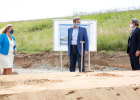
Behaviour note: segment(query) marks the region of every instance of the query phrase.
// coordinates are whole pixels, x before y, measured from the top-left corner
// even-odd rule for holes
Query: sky
[[[14,21],[27,20],[41,19],[48,18],[63,17],[68,16],[72,16],[81,12],[92,13],[100,11],[110,10],[115,9],[120,9],[124,10],[127,9],[140,8],[140,0],[0,0],[0,22]]]

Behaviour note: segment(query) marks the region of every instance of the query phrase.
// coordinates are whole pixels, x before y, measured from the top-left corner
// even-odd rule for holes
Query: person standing
[[[0,68],[3,68],[3,72],[2,75],[8,75],[12,74],[13,63],[14,59],[14,55],[16,52],[16,44],[14,36],[12,34],[14,33],[13,26],[9,24],[10,25],[8,25],[2,30],[2,34],[0,36]]]
[[[139,24],[139,23],[138,19],[134,18],[136,19],[132,19],[130,25],[130,26],[132,29],[132,31],[129,37],[128,41],[127,52],[130,58],[130,59],[132,70],[140,70],[140,64],[139,60],[140,52],[140,29],[138,28]]]
[[[89,46],[88,41],[87,31],[86,28],[80,26],[80,19],[81,18],[77,17],[73,19],[73,22],[74,26],[68,29],[68,55],[70,58],[70,72],[75,72],[76,68],[76,61],[78,61],[79,72],[81,72],[81,45],[80,41],[84,41],[85,42],[83,48],[84,53],[83,54],[83,67],[82,72],[86,71],[85,70],[84,61],[84,57],[85,53],[86,55],[88,54],[88,50]]]

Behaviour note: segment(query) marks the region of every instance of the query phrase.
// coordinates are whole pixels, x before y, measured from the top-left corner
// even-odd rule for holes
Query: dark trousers
[[[140,70],[139,55],[138,58],[137,56],[136,58],[135,53],[130,53],[130,59],[132,70]]]
[[[72,45],[71,47],[70,58],[70,72],[75,72],[76,68],[76,61],[78,61],[79,72],[81,72],[81,55],[79,53],[76,45]],[[83,58],[83,67],[82,72],[86,71],[85,70],[84,61],[84,55]]]

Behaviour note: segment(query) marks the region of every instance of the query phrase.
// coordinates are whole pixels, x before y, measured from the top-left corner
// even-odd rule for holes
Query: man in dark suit
[[[139,60],[140,52],[140,29],[138,28],[139,24],[139,23],[138,19],[135,18],[134,20],[133,18],[130,24],[131,29],[132,27],[132,31],[129,37],[128,42],[127,52],[130,58],[132,69],[133,70],[140,70],[140,64]]]
[[[83,55],[88,54],[88,47],[89,49],[88,40],[87,32],[86,28],[80,26],[80,19],[81,18],[77,17],[73,19],[73,22],[74,26],[68,29],[68,56],[70,56],[70,72],[75,72],[76,66],[76,61],[78,61],[79,71],[80,73],[81,71],[81,43],[79,42],[83,41],[85,42],[83,47],[83,51],[84,51]],[[83,59],[83,67],[82,72],[86,71],[85,70],[84,63],[84,56]]]

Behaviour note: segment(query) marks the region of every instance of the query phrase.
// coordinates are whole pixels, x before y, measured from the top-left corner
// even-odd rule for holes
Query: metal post
[[[60,58],[61,68],[61,72],[62,70],[62,51],[60,51]]]
[[[88,69],[90,72],[90,52],[89,50],[88,57]]]
[[[80,41],[81,45],[82,43],[81,52],[81,73],[83,69],[83,43],[84,45],[85,41]]]
[[[0,75],[2,75],[2,70],[0,68]]]

